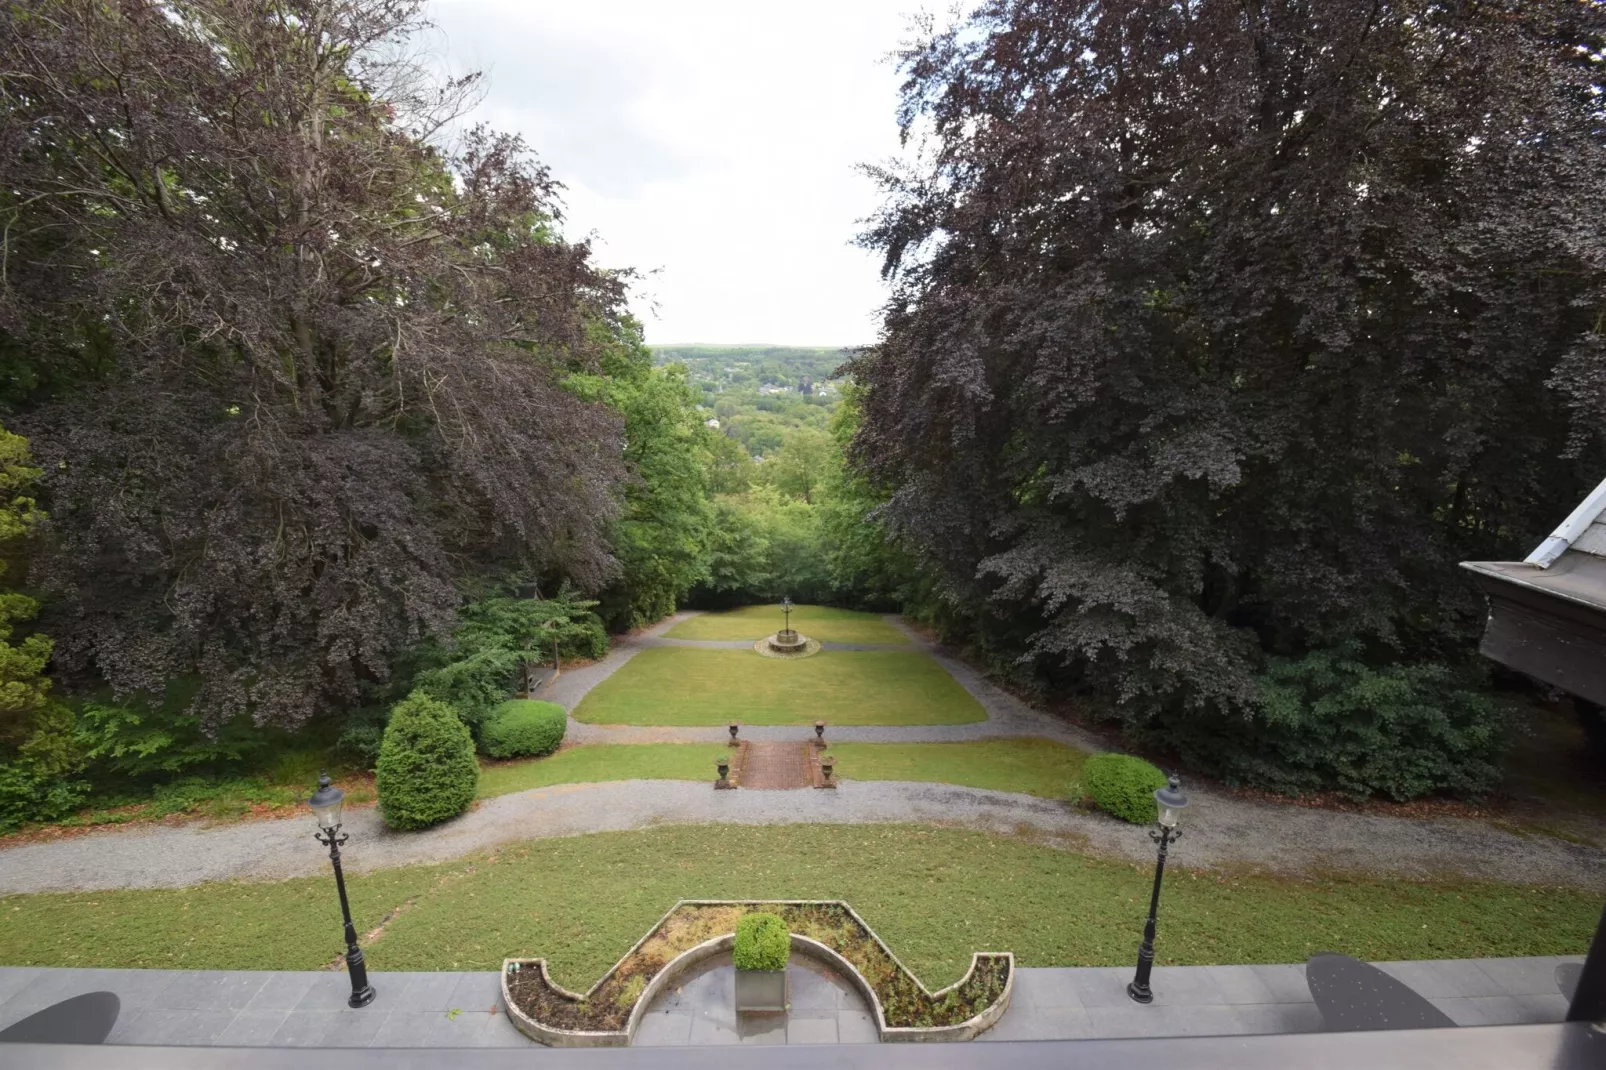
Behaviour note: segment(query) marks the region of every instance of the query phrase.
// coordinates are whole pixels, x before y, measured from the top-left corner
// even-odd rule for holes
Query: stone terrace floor
[[[121,997],[122,1011],[108,1044],[411,1048],[531,1045],[501,1011],[497,973],[372,973],[378,999],[358,1011],[344,1006],[350,983],[344,972],[302,972],[0,968],[0,1029],[70,995],[107,989]],[[1071,1039],[1222,1035],[1317,1031],[1323,1026],[1298,965],[1157,967],[1153,975],[1154,1004],[1139,1007],[1124,995],[1130,968],[1019,969],[1010,1010],[982,1040]],[[865,1005],[846,986],[806,969],[793,986],[794,1011],[785,1020],[736,1029],[717,970],[687,979],[660,999],[638,1037],[638,1044],[861,1043],[875,1040]],[[1567,1007],[1552,978],[1555,965],[1578,956],[1382,963],[1377,964],[1441,1007],[1459,1025],[1487,1025],[1560,1022]]]

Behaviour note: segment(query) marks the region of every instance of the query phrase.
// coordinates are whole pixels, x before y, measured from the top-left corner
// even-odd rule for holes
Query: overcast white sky
[[[878,204],[874,184],[853,168],[897,154],[897,70],[883,58],[909,36],[908,19],[921,0],[817,0],[803,5],[758,0],[435,0],[430,9],[454,66],[485,69],[491,85],[476,117],[522,134],[564,184],[569,238],[594,234],[600,264],[649,271],[633,303],[650,343],[862,344],[875,340],[875,313],[884,296],[874,255],[851,245],[859,221]]]

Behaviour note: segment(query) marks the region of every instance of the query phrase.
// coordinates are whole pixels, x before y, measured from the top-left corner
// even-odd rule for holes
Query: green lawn
[[[822,642],[867,643],[907,643],[907,636],[876,614],[812,605],[799,605],[792,608],[791,622],[794,629]],[[783,619],[781,607],[777,604],[745,607],[725,612],[704,614],[681,622],[665,633],[668,638],[695,640],[758,640],[781,630]]]
[[[482,764],[478,796],[484,798],[559,784],[645,779],[713,780],[716,776],[714,760],[731,752],[725,744],[603,744],[571,747],[544,758]]]
[[[1149,897],[1151,865],[1096,861],[1069,851],[971,831],[918,826],[678,826],[516,844],[454,863],[357,875],[348,881],[358,932],[374,931],[391,912],[378,940],[366,940],[368,965],[375,970],[494,970],[505,955],[545,955],[561,984],[583,991],[680,898],[843,898],[852,904],[921,978],[934,988],[958,978],[974,950],[1013,950],[1023,966],[1130,965]],[[1576,954],[1585,950],[1600,910],[1598,892],[1472,884],[1421,884],[1401,880],[1304,882],[1195,873],[1172,866],[1167,872],[1160,960],[1164,964],[1299,962],[1315,951],[1332,950],[1370,959]],[[280,882],[212,884],[188,889],[29,895],[0,898],[0,963],[14,965],[312,970],[324,967],[340,949],[338,904],[328,874]]]
[[[935,660],[917,651],[829,652],[796,661],[764,657],[746,650],[657,647],[644,650],[590,692],[573,712],[575,719],[588,723],[648,725],[721,725],[732,719],[753,725],[808,724],[819,718],[838,725],[896,725],[965,723],[986,720],[985,710]]]
[[[1070,796],[1086,754],[1078,749],[1045,739],[1003,739],[956,743],[904,744],[839,743],[831,746],[841,777],[863,780],[905,780],[938,782],[1063,799]],[[479,794],[482,798],[560,784],[641,779],[713,780],[715,760],[731,751],[723,744],[659,744],[596,744],[571,747],[549,757],[487,764],[482,767]]]
[[[832,743],[828,749],[836,759],[836,775],[844,779],[930,781],[1061,799],[1070,797],[1087,754],[1079,749],[1046,739],[1000,739],[970,742],[893,744]]]

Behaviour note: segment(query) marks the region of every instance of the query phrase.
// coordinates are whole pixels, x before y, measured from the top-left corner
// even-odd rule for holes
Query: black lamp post
[[[1151,902],[1143,939],[1139,951],[1135,978],[1127,987],[1128,996],[1135,1001],[1146,1005],[1154,999],[1149,984],[1154,955],[1154,941],[1156,933],[1157,911],[1163,873],[1169,844],[1179,838],[1182,833],[1176,828],[1180,813],[1188,801],[1181,791],[1179,777],[1171,776],[1167,787],[1155,791],[1158,829],[1150,831],[1151,839],[1159,845]]]
[[[783,636],[789,637],[791,632],[789,621],[789,617],[792,606],[789,596],[783,598],[783,604],[782,602],[784,624],[783,629]]]
[[[346,962],[353,989],[347,1004],[353,1008],[360,1008],[372,1002],[375,996],[375,989],[368,983],[363,953],[358,946],[343,877],[339,848],[350,837],[340,833],[344,792],[333,784],[325,772],[320,775],[317,790],[308,802],[318,819],[319,829],[314,835],[318,842],[329,847],[343,915],[347,947]]]

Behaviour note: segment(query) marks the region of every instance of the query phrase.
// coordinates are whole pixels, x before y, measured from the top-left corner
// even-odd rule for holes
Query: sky
[[[755,0],[436,0],[428,10],[453,68],[485,70],[490,87],[473,118],[522,134],[565,187],[565,234],[571,239],[592,238],[598,264],[647,272],[631,300],[649,343],[856,345],[875,341],[878,308],[886,296],[875,254],[852,245],[861,221],[880,203],[874,181],[856,171],[858,164],[884,162],[898,154],[896,65],[885,58],[907,39],[920,0],[815,0],[805,5]]]

